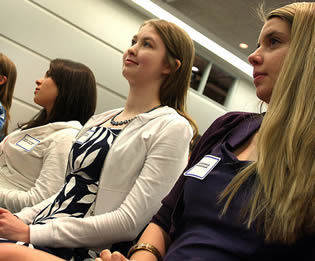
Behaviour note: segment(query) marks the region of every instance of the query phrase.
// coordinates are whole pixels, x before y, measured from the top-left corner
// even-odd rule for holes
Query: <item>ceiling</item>
[[[261,4],[262,0],[156,0],[155,2],[177,16],[183,17],[186,23],[190,23],[193,27],[197,27],[204,34],[247,62],[247,57],[256,47],[257,40],[262,24],[257,15],[256,9]],[[288,0],[264,0],[266,9],[273,9],[284,5],[293,2]],[[240,43],[244,43],[248,44],[248,49],[241,49],[239,46]],[[305,1],[309,3],[313,1]],[[297,2],[304,2],[302,1],[294,1]]]

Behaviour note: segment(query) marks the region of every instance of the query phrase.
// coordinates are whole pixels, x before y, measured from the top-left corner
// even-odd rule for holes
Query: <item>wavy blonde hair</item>
[[[254,178],[254,185],[251,190],[251,199],[241,212],[246,221],[248,228],[255,222],[264,233],[266,242],[273,242],[294,243],[297,239],[306,234],[315,232],[315,167],[314,163],[315,141],[314,111],[315,95],[315,79],[314,75],[315,53],[315,2],[308,3],[295,3],[273,10],[266,16],[266,20],[277,17],[287,21],[291,29],[291,39],[290,46],[274,88],[267,112],[264,118],[258,134],[257,145],[258,160],[239,172],[221,194],[219,201],[227,199],[222,214],[226,212],[234,196],[250,177]]]

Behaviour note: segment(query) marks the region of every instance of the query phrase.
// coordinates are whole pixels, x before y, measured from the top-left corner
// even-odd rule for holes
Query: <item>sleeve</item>
[[[174,120],[169,122],[165,128],[159,130],[155,135],[154,140],[148,148],[146,159],[135,183],[120,206],[114,210],[104,214],[81,219],[65,217],[53,220],[48,224],[44,225],[34,225],[30,226],[30,239],[31,243],[47,246],[62,247],[103,247],[110,244],[118,242],[133,240],[149,222],[153,215],[161,204],[161,200],[169,191],[177,179],[187,163],[189,143],[192,136],[192,130],[188,122],[183,120],[179,121]]]
[[[6,112],[2,104],[1,103],[0,101],[0,133],[1,133],[5,123],[6,119]]]
[[[30,225],[33,221],[37,214],[48,205],[52,203],[55,199],[59,193],[58,191],[57,193],[53,195],[47,199],[31,207],[27,207],[23,208],[20,212],[15,213],[15,215],[25,223],[25,224]],[[59,190],[60,191],[62,188]]]
[[[162,200],[162,205],[158,212],[154,215],[151,221],[153,223],[154,223],[162,228],[166,233],[170,234],[171,227],[172,223],[172,214],[175,209],[175,207],[179,198],[181,197],[185,180],[185,176],[181,175],[169,194]]]
[[[13,212],[20,211],[22,208],[35,205],[58,191],[63,186],[68,159],[68,155],[72,145],[72,140],[77,132],[70,134],[61,131],[56,138],[44,152],[42,168],[36,181],[33,187],[27,191],[9,190],[0,190],[0,205],[3,206]]]

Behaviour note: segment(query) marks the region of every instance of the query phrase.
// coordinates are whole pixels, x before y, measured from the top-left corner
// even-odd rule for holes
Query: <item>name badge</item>
[[[26,151],[31,151],[36,145],[40,143],[41,142],[37,139],[27,134],[21,139],[21,140],[16,143],[16,145],[22,148]]]
[[[75,141],[75,143],[81,144],[80,145],[84,143],[95,133],[95,129],[91,129],[89,130],[83,134],[80,138]]]
[[[218,163],[221,159],[221,158],[215,156],[209,155],[207,155],[202,159],[194,166],[184,173],[185,176],[188,176],[196,178],[202,180],[207,176]]]

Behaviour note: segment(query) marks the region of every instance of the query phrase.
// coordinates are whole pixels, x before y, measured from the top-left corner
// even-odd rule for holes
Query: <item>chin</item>
[[[262,95],[258,95],[257,93],[257,97],[262,101],[268,104],[269,104],[270,98],[269,96]]]
[[[271,96],[271,91],[267,90],[264,87],[264,91],[262,88],[261,90],[262,85],[261,87],[256,89],[256,96],[261,100],[267,103],[269,103]]]

